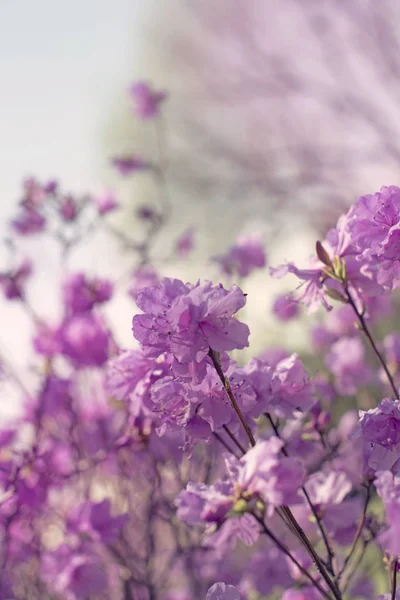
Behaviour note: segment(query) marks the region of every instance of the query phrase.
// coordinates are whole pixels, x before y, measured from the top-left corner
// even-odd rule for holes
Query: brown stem
[[[335,575],[334,565],[336,561],[336,556],[332,544],[330,540],[320,517],[305,487],[306,486],[302,486],[302,490],[319,529],[326,548],[328,559],[328,568],[331,574]],[[265,413],[276,436],[281,439],[280,433],[278,427],[274,422],[271,415],[269,413]],[[285,447],[282,447],[282,452],[286,457],[290,457]]]
[[[336,584],[331,578],[323,562],[314,549],[310,541],[299,524],[288,506],[282,506],[281,511],[285,516],[298,537],[310,555],[316,567],[332,592],[335,600],[343,600],[340,591]],[[219,377],[227,393],[233,407],[247,435],[252,446],[255,447],[256,443],[250,428],[245,419],[237,403],[232,391],[229,380],[224,374],[221,367],[218,354],[210,348],[209,355]]]
[[[393,574],[392,585],[391,600],[395,600],[396,598],[397,578],[398,560],[397,556],[393,563]]]
[[[246,450],[242,445],[240,442],[234,435],[230,429],[227,425],[223,425],[223,428],[226,432],[230,438],[237,447],[241,452],[242,454],[246,454]]]
[[[364,505],[362,516],[357,527],[356,533],[350,550],[344,561],[342,568],[338,574],[337,579],[338,583],[341,578],[349,562],[353,556],[356,549],[358,543],[362,534],[366,518],[366,514],[368,506],[371,496],[371,491],[370,486],[368,486],[365,500]]]
[[[291,524],[301,542],[310,555],[316,568],[332,592],[335,600],[342,600],[342,595],[336,583],[331,578],[324,564],[312,545],[312,544],[301,527],[296,520],[289,507],[282,505],[281,509]]]
[[[256,443],[253,435],[251,430],[242,413],[233,394],[229,380],[224,374],[222,370],[218,355],[214,350],[210,348],[209,351],[209,355],[216,371],[220,379],[229,398],[233,408],[237,415],[249,439],[251,445],[254,447]]]
[[[344,289],[349,303],[352,307],[358,319],[361,329],[365,334],[376,356],[385,372],[390,385],[394,393],[395,399],[400,399],[398,391],[396,388],[395,383],[386,363],[382,355],[378,349],[375,343],[364,318],[364,315],[358,310],[354,300],[349,290],[347,285],[344,285]]]
[[[279,540],[271,530],[267,527],[262,519],[255,515],[253,515],[262,527],[264,532],[275,544],[294,564],[301,572],[301,573],[307,577],[318,590],[324,598],[330,599],[330,595],[323,589],[319,583],[297,560],[291,553],[289,549]]]
[[[222,437],[221,435],[216,432],[213,432],[214,437],[224,446],[226,450],[232,454],[237,458],[238,458],[234,452],[229,446],[226,442]]]

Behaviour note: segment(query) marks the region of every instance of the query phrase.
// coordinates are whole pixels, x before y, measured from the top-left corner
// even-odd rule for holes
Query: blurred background
[[[400,58],[398,32],[400,6],[397,0],[328,0],[200,0],[72,0],[56,3],[50,0],[0,0],[0,114],[1,232],[3,238],[20,199],[22,178],[33,175],[41,180],[56,178],[69,194],[99,193],[110,189],[124,206],[123,217],[115,217],[115,225],[128,234],[140,226],[135,219],[136,207],[156,201],[155,186],[140,173],[124,179],[110,167],[111,157],[133,151],[148,161],[162,154],[171,216],[154,249],[153,262],[162,264],[165,248],[191,224],[196,228],[196,248],[187,261],[162,267],[163,273],[188,279],[219,278],[217,267],[209,265],[209,257],[225,251],[239,235],[259,231],[267,244],[270,265],[294,259],[301,264],[313,250],[315,239],[322,236],[356,197],[399,182],[400,128]],[[253,352],[279,339],[295,348],[307,343],[301,324],[284,326],[270,319],[270,307],[277,289],[283,287],[262,270],[245,282],[249,300],[245,318],[253,330]],[[111,240],[95,238],[84,242],[69,268],[89,268],[97,274],[123,274],[131,261]],[[31,300],[49,315],[55,305],[51,282],[63,273],[47,241],[24,242],[23,250],[40,263]],[[170,93],[162,114],[162,148],[157,124],[139,122],[132,113],[127,91],[131,82],[142,79]],[[1,346],[14,363],[23,365],[29,357],[30,346],[23,334],[24,321],[17,307],[2,304]],[[120,297],[118,315],[122,345],[131,345],[130,324],[135,305]]]

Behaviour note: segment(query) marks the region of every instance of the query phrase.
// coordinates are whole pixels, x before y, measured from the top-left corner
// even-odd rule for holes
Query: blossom
[[[340,394],[349,395],[355,394],[361,386],[370,382],[372,378],[372,373],[365,361],[365,350],[362,341],[358,338],[343,337],[333,344],[329,353],[325,359],[325,364],[335,377],[335,384],[337,389]]]
[[[386,521],[389,526],[384,532],[379,535],[379,541],[387,552],[393,556],[400,556],[400,542],[398,533],[400,524],[400,479],[398,475],[394,475],[389,471],[382,471],[377,473],[377,477],[375,483],[377,491],[384,504],[386,516]]]
[[[218,263],[225,274],[230,275],[236,274],[240,277],[247,277],[255,268],[263,268],[266,264],[266,256],[264,248],[259,235],[244,237],[240,237],[235,244],[229,249],[225,255],[215,257],[214,261]]]
[[[123,156],[112,158],[112,164],[118,171],[122,176],[126,176],[130,175],[135,172],[145,170],[150,168],[150,164],[139,157],[132,155]]]
[[[259,442],[252,448],[239,460],[229,457],[226,461],[228,475],[226,479],[218,482],[212,486],[190,482],[185,490],[179,494],[176,501],[178,517],[190,523],[221,522],[227,515],[230,510],[238,506],[237,501],[244,500],[243,508],[245,513],[247,503],[252,497],[261,498],[267,506],[267,514],[271,517],[276,507],[288,504],[298,504],[302,502],[298,492],[304,482],[305,472],[304,468],[299,460],[280,455],[284,442],[274,436],[268,440]]]
[[[144,353],[149,356],[157,356],[164,352],[170,352],[178,363],[200,363],[208,354],[210,347],[217,352],[222,352],[247,347],[249,331],[246,325],[232,317],[245,303],[245,295],[237,286],[233,286],[229,291],[224,289],[222,285],[214,286],[209,282],[186,285],[181,280],[164,278],[156,288],[144,288],[137,296],[137,304],[145,313],[133,316],[132,330],[135,338],[141,343]]]
[[[397,462],[400,457],[400,401],[386,398],[376,408],[365,411],[360,411],[360,419],[359,426],[354,436],[359,437],[363,440],[364,456],[368,467],[374,471],[381,470],[392,470],[396,473],[398,468]]]
[[[136,302],[136,300],[139,292],[144,288],[149,287],[153,287],[157,286],[160,282],[160,278],[156,270],[150,265],[140,265],[132,274],[132,278],[129,286],[128,293]]]
[[[68,523],[69,529],[89,535],[94,539],[107,544],[113,542],[118,536],[121,529],[127,521],[128,515],[121,515],[113,517],[111,514],[111,502],[107,499],[99,503],[95,503],[88,501],[80,505],[69,514]]]
[[[194,228],[190,227],[176,240],[175,245],[175,250],[178,255],[182,258],[187,256],[192,250],[194,246]]]
[[[305,471],[299,460],[279,455],[285,442],[273,436],[268,440],[259,442],[244,455],[238,468],[237,477],[234,476],[240,489],[253,494],[259,494],[267,504],[268,514],[271,516],[275,508],[284,504],[295,504],[300,502],[298,492],[304,481]]]
[[[222,582],[218,582],[211,586],[208,591],[206,596],[206,600],[241,600],[240,594],[234,586],[226,584]]]
[[[148,83],[140,81],[132,84],[129,91],[133,107],[138,117],[143,120],[154,118],[158,114],[161,104],[167,97],[167,93],[164,91],[153,91]]]
[[[316,400],[313,394],[313,386],[309,376],[297,354],[292,354],[291,356],[280,361],[276,366],[273,375],[273,387],[271,399],[269,404],[270,408],[277,416],[294,417],[300,413],[308,411],[312,407]]]
[[[74,222],[79,214],[79,208],[77,203],[75,199],[71,196],[66,196],[60,200],[59,211],[62,218],[65,222]]]
[[[286,294],[282,294],[277,296],[274,302],[272,310],[274,315],[280,320],[285,322],[295,318],[299,315],[299,308],[298,303],[291,297]]]
[[[356,203],[349,211],[351,218],[350,226],[352,239],[357,245],[360,251],[360,255],[365,259],[371,270],[377,271],[377,281],[386,287],[392,289],[398,286],[399,268],[399,261],[400,221],[399,217],[400,201],[400,188],[393,186],[383,187],[377,193],[360,197]]]
[[[19,299],[24,299],[24,286],[27,280],[32,275],[32,264],[29,259],[25,259],[14,269],[0,274],[0,285],[6,298],[10,300]]]
[[[325,507],[341,503],[344,499],[352,490],[352,483],[345,473],[338,471],[332,471],[328,472],[323,472],[315,473],[309,476],[306,483],[307,491],[314,505],[318,507],[324,506]]]
[[[106,279],[98,278],[88,279],[84,273],[79,272],[70,275],[66,278],[63,284],[63,294],[64,304],[68,313],[77,314],[89,311],[97,304],[105,303],[111,298],[113,289],[112,283]]]
[[[292,262],[270,269],[271,275],[276,278],[281,278],[291,273],[303,282],[299,287],[296,298],[299,302],[304,303],[308,308],[309,313],[315,312],[321,305],[330,311],[332,307],[328,301],[328,297],[344,302],[348,301],[347,294],[351,295],[353,301],[362,310],[364,297],[380,295],[383,290],[374,273],[364,265],[358,249],[352,242],[351,233],[350,234],[352,218],[350,213],[339,218],[336,227],[329,231],[323,243],[317,242],[316,249],[316,256],[311,256],[309,268],[300,269]]]
[[[92,201],[95,205],[98,211],[99,215],[103,216],[104,215],[115,210],[119,207],[117,200],[113,193],[108,191],[97,195],[92,197]],[[127,163],[123,163],[123,159],[114,159],[114,164],[123,175],[129,174],[129,159],[125,159]],[[133,163],[132,161],[132,170],[134,170]]]
[[[103,323],[94,315],[90,313],[76,314],[66,320],[58,331],[58,339],[60,340],[61,352],[72,360],[76,365],[89,366],[100,366],[104,364],[108,357],[108,350],[110,338],[109,333],[104,327]]]
[[[13,220],[11,224],[14,229],[18,234],[22,236],[34,234],[42,232],[45,228],[46,224],[46,219],[37,209],[31,208],[23,208],[19,215]]]
[[[73,600],[84,599],[90,595],[102,592],[107,586],[107,580],[103,566],[96,555],[92,552],[88,546],[83,546],[75,549],[65,544],[53,551],[49,552],[45,552],[42,558],[42,569],[43,577],[48,583],[51,589],[58,594],[64,594],[68,600]]]

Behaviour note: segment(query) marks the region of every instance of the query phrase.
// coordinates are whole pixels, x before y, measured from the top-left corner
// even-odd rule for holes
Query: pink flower
[[[111,298],[113,290],[112,283],[106,279],[97,278],[89,279],[84,273],[80,272],[69,275],[65,280],[63,284],[63,295],[64,305],[68,314],[75,313],[81,313],[89,311],[97,304],[101,304],[107,302]]]
[[[134,336],[141,344],[145,353],[149,356],[157,356],[165,352],[170,352],[179,363],[200,363],[208,354],[210,347],[217,352],[222,352],[247,347],[249,331],[246,325],[232,317],[245,303],[245,295],[237,286],[233,286],[229,291],[224,289],[222,285],[214,286],[209,282],[186,285],[180,280],[165,278],[156,288],[144,288],[137,296],[137,304],[145,313],[134,316],[132,327]]]
[[[364,456],[368,467],[374,471],[381,470],[391,470],[396,473],[399,471],[400,445],[400,401],[386,398],[376,408],[365,411],[360,411],[360,418],[359,427],[352,437],[362,437],[364,448]]]
[[[244,237],[239,238],[234,246],[229,249],[225,255],[218,256],[213,259],[220,265],[223,272],[228,275],[237,275],[240,277],[248,276],[255,268],[263,268],[266,264],[266,257],[264,248],[259,235]]]
[[[285,294],[280,294],[282,295],[277,296],[273,306],[272,310],[275,316],[280,320],[285,322],[295,318],[299,315],[299,307],[297,302],[289,295]]]
[[[109,192],[105,192],[93,197],[92,199],[97,208],[99,214],[102,216],[117,209],[119,206],[117,201],[113,193]],[[128,162],[124,163],[124,159],[118,159],[114,159],[114,164],[120,171],[122,175],[129,174],[129,159],[125,159]],[[134,170],[133,165],[132,161],[132,170]],[[122,164],[120,161],[122,160]],[[122,171],[126,170],[126,172]]]
[[[187,256],[192,250],[194,246],[194,228],[190,227],[180,236],[176,242],[175,246],[175,250],[178,255],[183,258]]]
[[[16,269],[4,273],[0,273],[0,285],[2,288],[5,297],[10,300],[19,299],[23,299],[24,295],[24,287],[27,280],[32,275],[32,262],[28,259],[24,259]]]
[[[135,172],[150,169],[150,163],[146,162],[139,157],[132,155],[127,156],[114,157],[111,162],[118,171],[122,176],[126,176],[130,175]]]
[[[211,586],[208,591],[206,596],[206,600],[241,600],[240,594],[234,586],[226,584],[222,582],[218,582]]]
[[[45,228],[46,224],[46,220],[44,216],[36,209],[30,208],[23,208],[17,218],[13,220],[11,224],[14,229],[21,236],[34,234],[42,232]]]
[[[157,116],[162,103],[167,97],[167,93],[164,91],[153,91],[147,82],[134,82],[131,86],[129,91],[133,107],[139,119],[145,120],[147,119],[151,119]]]
[[[71,222],[75,221],[79,213],[79,209],[76,200],[71,196],[67,196],[62,198],[60,202],[59,211],[62,218],[65,222]]]
[[[139,292],[144,288],[157,286],[160,282],[160,278],[156,270],[150,265],[141,265],[134,271],[132,275],[132,279],[129,286],[128,293],[132,298],[136,301]]]
[[[325,359],[325,364],[333,375],[335,375],[335,386],[339,393],[345,395],[353,395],[364,385],[372,381],[372,373],[365,360],[365,349],[361,340],[357,337],[343,337],[333,344],[330,351]]]
[[[109,350],[110,337],[102,322],[92,313],[88,312],[86,313],[76,314],[66,320],[58,332],[58,337],[60,341],[62,353],[73,361],[78,366],[101,366],[107,361]]]

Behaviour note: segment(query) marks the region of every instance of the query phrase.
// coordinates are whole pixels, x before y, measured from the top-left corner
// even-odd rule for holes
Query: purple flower
[[[369,468],[375,471],[380,470],[392,470],[397,473],[398,467],[398,460],[400,457],[400,401],[386,398],[376,408],[366,411],[360,411],[360,420],[358,429],[354,435],[362,438],[364,449],[364,457]]]
[[[155,118],[159,111],[161,103],[167,98],[167,92],[163,91],[153,91],[147,82],[136,82],[131,85],[129,92],[134,110],[139,119],[145,120]]]
[[[217,352],[221,352],[247,347],[249,331],[247,326],[232,317],[245,303],[245,294],[235,285],[228,291],[221,285],[213,287],[210,281],[192,286],[183,284],[180,280],[165,278],[156,288],[144,288],[138,295],[137,304],[145,313],[134,316],[132,329],[135,338],[141,343],[144,353],[150,356],[157,356],[165,352],[170,352],[179,363],[199,363],[207,356],[210,347]]]
[[[237,275],[240,277],[247,277],[254,269],[266,267],[266,257],[264,248],[259,235],[244,237],[239,238],[234,246],[229,249],[226,254],[213,258],[220,266],[223,272],[227,275]]]
[[[8,300],[20,299],[24,299],[24,286],[27,279],[32,275],[32,264],[30,260],[24,259],[17,268],[4,273],[0,273],[0,286],[2,287],[4,295]]]
[[[66,196],[60,200],[59,212],[63,220],[68,223],[75,221],[79,213],[79,208],[77,203],[75,199],[71,196]]]
[[[297,302],[289,295],[285,294],[280,294],[276,299],[273,305],[272,311],[276,317],[280,320],[284,322],[296,318],[299,314],[299,307]]]
[[[297,301],[302,302],[308,307],[310,313],[314,312],[322,305],[329,311],[332,307],[326,299],[330,297],[346,302],[346,296],[344,292],[344,281],[355,302],[362,309],[364,297],[379,295],[383,291],[374,274],[360,259],[360,253],[358,249],[352,242],[350,233],[351,223],[350,213],[340,217],[335,228],[329,231],[323,244],[317,242],[317,256],[312,256],[309,269],[300,269],[292,263],[288,263],[277,268],[269,269],[273,277],[280,278],[290,273],[295,275],[304,282],[300,285],[301,292],[296,295]]]
[[[303,364],[296,354],[292,354],[291,356],[279,362],[274,371],[272,384],[273,388],[270,407],[276,416],[294,417],[300,413],[308,411],[312,407],[316,400],[313,394],[313,387],[309,375],[304,368]]]
[[[282,440],[273,437],[268,440],[259,442],[243,456],[238,467],[237,476],[232,475],[241,490],[259,495],[266,502],[268,514],[272,515],[275,508],[284,504],[297,504],[301,502],[298,492],[304,481],[305,471],[301,463],[296,458],[288,458],[280,454],[284,444]]]
[[[390,289],[397,287],[397,283],[399,275],[400,221],[399,217],[400,205],[400,188],[394,186],[382,187],[380,191],[374,194],[360,197],[357,202],[349,211],[352,241],[358,246],[361,256],[366,260],[372,271],[377,271],[377,281]]]
[[[107,578],[103,566],[96,555],[86,546],[76,549],[64,544],[54,551],[44,553],[42,559],[42,571],[43,577],[48,583],[51,589],[57,594],[61,594],[70,600],[75,600],[87,598],[88,596],[102,592],[107,588]]]
[[[214,485],[209,486],[191,482],[187,484],[186,489],[181,491],[177,497],[175,503],[177,507],[177,517],[189,524],[197,524],[217,522],[222,522],[234,503],[233,488],[232,482],[218,482]]]
[[[345,473],[338,471],[331,471],[326,473],[324,472],[315,473],[308,477],[306,484],[308,494],[309,494],[314,504],[319,507],[323,506],[326,507],[335,504],[340,504],[344,499],[352,490],[352,483],[346,475]]]
[[[178,255],[182,258],[186,257],[193,249],[194,245],[194,228],[190,227],[178,238],[175,244],[175,250]]]
[[[63,285],[63,294],[64,304],[68,314],[74,314],[83,313],[91,310],[96,304],[105,303],[111,298],[113,289],[112,284],[109,280],[97,278],[89,280],[84,273],[76,273],[68,276]]]
[[[240,594],[234,586],[226,584],[222,582],[218,582],[211,587],[209,589],[206,596],[206,600],[241,600]]]
[[[107,361],[110,338],[109,332],[105,328],[102,322],[94,315],[90,313],[83,313],[74,315],[66,320],[58,331],[58,338],[60,341],[62,353],[67,356],[78,366],[101,366]]]
[[[160,434],[165,433],[169,425],[170,426],[186,427],[190,419],[194,414],[195,406],[190,404],[186,396],[184,386],[171,376],[167,376],[155,382],[151,389],[151,397],[154,407],[154,411],[159,417],[164,426],[159,431]]]
[[[156,287],[160,282],[160,278],[156,270],[150,265],[140,265],[133,273],[131,282],[129,286],[128,293],[136,302],[138,294],[143,288],[152,287]]]
[[[365,350],[362,341],[358,338],[353,338],[345,337],[340,339],[332,346],[330,351],[325,360],[325,364],[335,377],[335,385],[339,393],[345,395],[353,395],[364,385],[370,382],[372,378],[371,370],[365,362]]]
[[[37,324],[37,328],[32,341],[35,351],[40,355],[50,358],[61,352],[62,346],[59,337],[58,328],[52,327],[42,321]]]
[[[270,267],[270,273],[272,277],[280,279],[289,274],[293,274],[304,283],[298,288],[302,291],[296,294],[296,301],[303,303],[308,307],[309,314],[313,313],[320,308],[322,304],[327,310],[331,310],[332,306],[328,303],[323,287],[323,283],[325,279],[322,273],[322,265],[320,268],[302,269],[297,268],[293,263],[288,263],[275,268]]]
[[[389,527],[378,537],[380,543],[391,556],[400,556],[400,541],[398,532],[400,524],[400,480],[399,476],[393,474],[389,471],[383,471],[378,473],[375,481],[376,489],[384,504],[386,516],[386,521]]]
[[[145,170],[150,168],[150,164],[139,157],[134,155],[125,156],[117,157],[113,158],[111,162],[118,171],[122,176],[126,176],[130,175],[135,172]]]
[[[110,501],[106,499],[99,503],[95,503],[88,501],[78,506],[70,515],[68,519],[68,527],[72,530],[80,533],[89,535],[93,539],[108,544],[114,542],[118,536],[121,528],[127,523],[128,515],[121,515],[113,517],[111,514],[111,506]]]
[[[46,220],[44,216],[37,210],[33,208],[23,208],[17,218],[13,220],[11,224],[14,229],[18,234],[22,236],[34,234],[39,233],[43,231],[46,225]]]
[[[226,460],[228,475],[226,480],[218,482],[212,486],[201,484],[189,483],[186,489],[179,494],[176,500],[177,509],[177,516],[189,523],[221,522],[227,515],[231,507],[235,511],[238,505],[242,513],[246,511],[247,501],[254,497],[261,498],[267,506],[267,514],[271,517],[276,507],[286,504],[301,504],[301,498],[299,492],[305,477],[305,469],[297,459],[282,456],[281,452],[284,442],[276,437],[272,437],[268,440],[259,442],[252,448],[239,460],[230,457]]]

